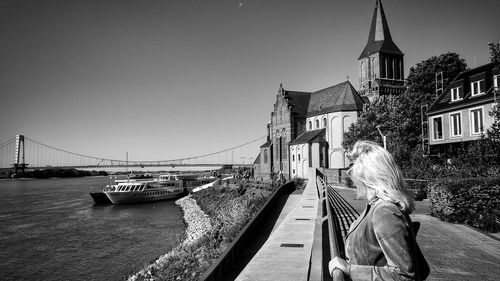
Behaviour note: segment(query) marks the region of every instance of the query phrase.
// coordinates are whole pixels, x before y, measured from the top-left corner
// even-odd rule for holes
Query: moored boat
[[[155,180],[116,180],[114,185],[111,185],[105,188],[104,192],[105,194],[113,204],[129,204],[149,202],[179,198],[187,193],[186,188],[183,187],[183,181],[174,178],[169,175],[160,175],[159,179]]]
[[[109,199],[104,192],[89,192],[90,195],[93,199],[96,205],[97,204],[110,204],[112,203]]]

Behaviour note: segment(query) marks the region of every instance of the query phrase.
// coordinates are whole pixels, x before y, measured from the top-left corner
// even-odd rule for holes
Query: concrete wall
[[[300,144],[298,145],[294,145],[290,146],[290,151],[291,157],[290,164],[291,174],[291,178],[297,177],[302,178],[308,178],[309,174],[309,144]]]
[[[309,117],[305,120],[308,125],[310,120],[313,125],[313,130],[317,129],[316,126],[316,120],[319,120],[320,127],[318,128],[326,128],[325,136],[328,143],[328,168],[341,169],[347,167],[349,163],[346,161],[345,152],[342,146],[344,133],[348,131],[350,125],[358,120],[358,111],[348,111],[346,112],[336,112],[325,114]],[[327,126],[324,127],[323,119],[327,119]],[[306,130],[310,130],[308,126]]]

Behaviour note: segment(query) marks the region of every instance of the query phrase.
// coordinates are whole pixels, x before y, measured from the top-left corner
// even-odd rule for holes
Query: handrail
[[[328,230],[329,252],[331,258],[336,257],[342,257],[338,241],[338,231],[335,224],[333,220],[333,211],[331,206],[329,197],[327,193],[327,186],[323,178],[324,176],[316,169],[316,181],[321,184],[321,193],[323,198],[322,199],[326,200],[327,218]],[[344,281],[345,279],[344,273],[340,269],[336,269],[332,272],[332,281]]]

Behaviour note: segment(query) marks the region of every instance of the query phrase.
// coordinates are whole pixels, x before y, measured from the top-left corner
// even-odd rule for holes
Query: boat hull
[[[93,199],[96,205],[97,204],[113,204],[104,192],[90,192],[89,194]]]
[[[147,192],[135,191],[125,192],[109,191],[105,192],[106,196],[111,202],[111,203],[116,205],[121,204],[133,204],[150,202],[166,200],[176,199],[186,195],[186,191],[179,192],[175,192],[164,190]]]

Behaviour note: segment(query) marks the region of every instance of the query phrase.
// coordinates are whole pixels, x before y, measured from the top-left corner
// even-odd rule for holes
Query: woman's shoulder
[[[378,199],[376,203],[372,206],[373,208],[372,222],[374,230],[377,236],[381,238],[406,228],[406,222],[405,217],[403,213],[399,207],[395,204],[386,200]]]

